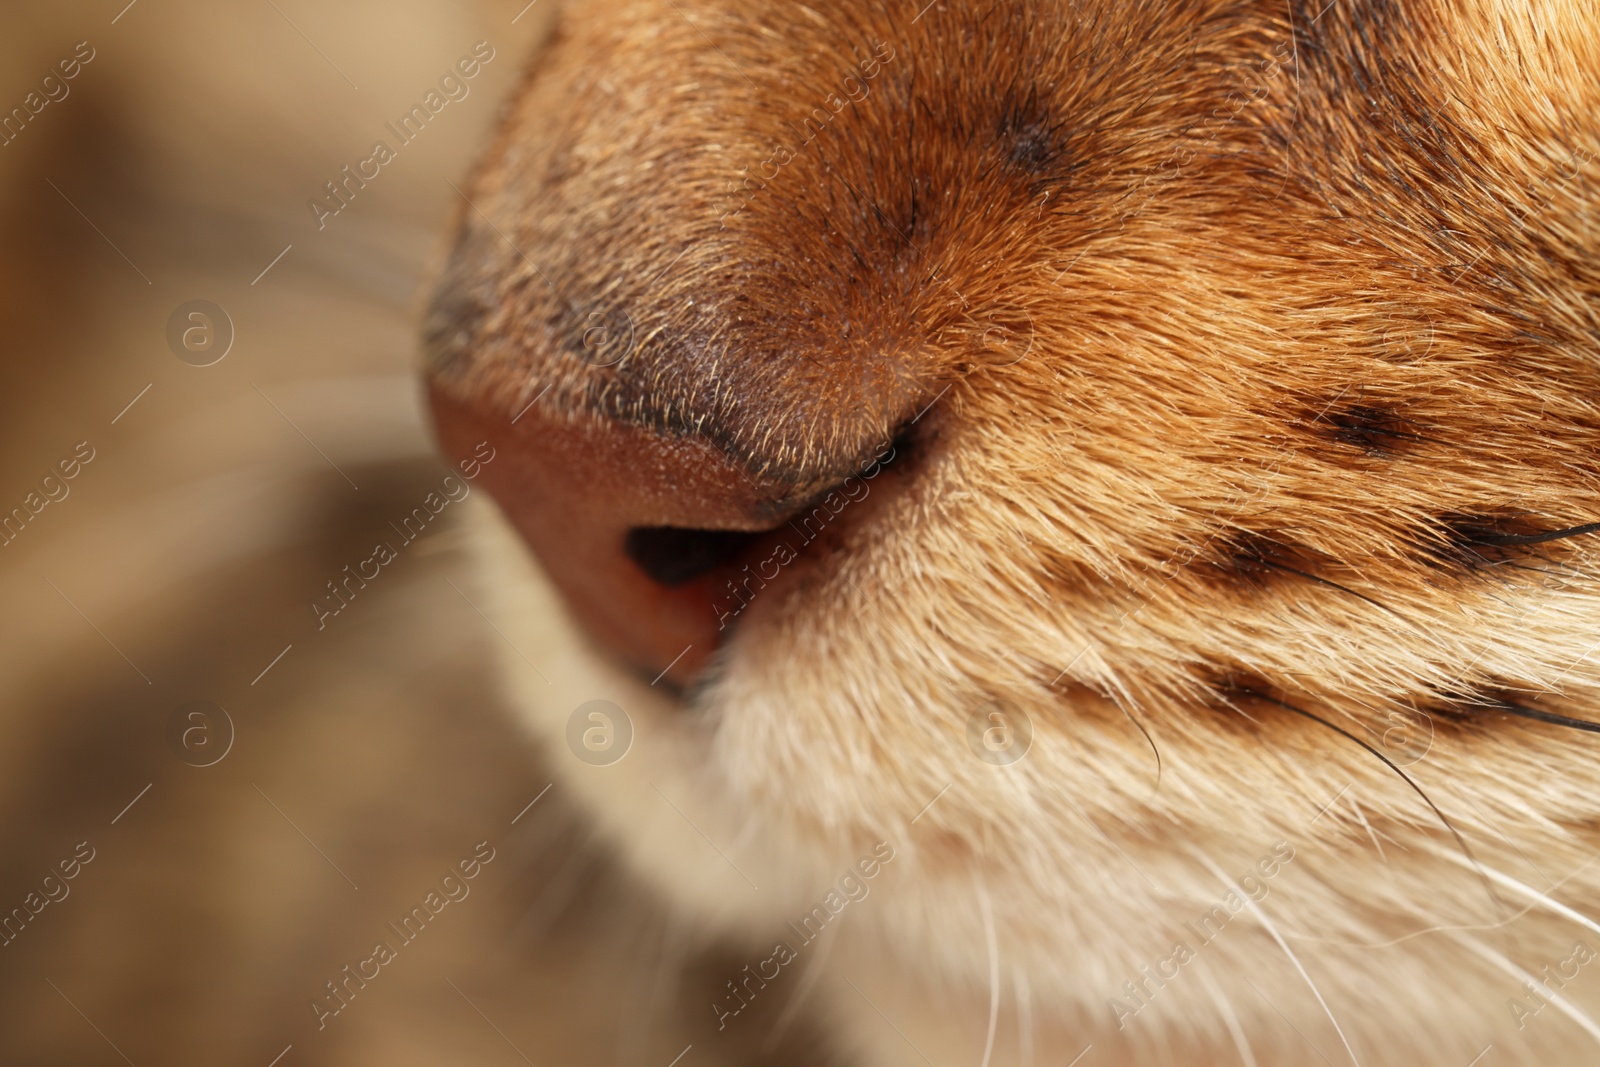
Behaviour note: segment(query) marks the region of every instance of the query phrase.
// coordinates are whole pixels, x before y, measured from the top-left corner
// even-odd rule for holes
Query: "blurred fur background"
[[[416,309],[462,199],[455,192],[551,15],[551,1],[316,4],[303,0],[218,5],[189,0],[9,5],[0,37],[0,109],[36,106],[42,81],[85,40],[95,56],[0,149],[0,327],[10,356],[0,364],[0,508],[23,506],[57,462],[86,441],[95,457],[0,550],[0,913],[14,917],[0,957],[0,1061],[9,1064],[655,1064],[704,1064],[828,1061],[815,1032],[769,996],[735,1030],[716,1034],[707,1005],[746,959],[700,953],[688,932],[597,852],[545,768],[547,760],[504,715],[491,671],[494,623],[481,612],[456,521],[483,496],[450,507],[321,631],[310,604],[441,483],[414,376]],[[307,204],[378,141],[479,40],[496,57],[320,229]],[[363,989],[345,976],[480,841],[495,850],[463,900],[450,904]],[[173,309],[195,298],[220,304],[236,330],[228,356],[208,368],[179,361],[165,339]],[[220,704],[236,731],[231,750],[211,767],[189,766],[167,739],[173,710],[190,699]],[[320,1027],[313,999],[335,1005],[328,982],[341,982],[349,1003]],[[58,867],[85,841],[95,857],[64,883]]]

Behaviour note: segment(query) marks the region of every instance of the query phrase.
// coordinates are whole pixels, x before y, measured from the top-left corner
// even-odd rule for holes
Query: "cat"
[[[462,196],[455,242],[426,318],[426,373],[438,437],[452,462],[492,447],[475,524],[483,588],[503,629],[502,684],[613,851],[706,936],[732,937],[747,960],[703,1010],[720,1035],[781,988],[813,1011],[858,1064],[1595,1063],[1600,1032],[1585,968],[1600,941],[1592,769],[1600,711],[1600,414],[1600,18],[1560,0],[1001,0],[593,1],[566,7]]]
[[[774,1054],[760,1055],[763,1015],[784,1009],[776,988],[722,1035],[700,1010],[742,961],[722,946],[681,938],[670,914],[605,853],[491,691],[488,634],[456,517],[473,503],[474,465],[440,464],[417,401],[413,310],[466,165],[549,15],[526,0],[222,7],[193,0],[15,6],[0,39],[8,106],[32,107],[21,133],[0,146],[0,316],[4,337],[0,537],[0,677],[0,1064],[250,1064],[281,1067],[458,1063],[666,1064],[693,1043],[683,1067],[789,1062],[819,1034],[798,1018]],[[359,177],[378,137],[399,153],[319,230],[314,203],[345,164]],[[450,104],[405,146],[384,128],[436,91]],[[234,342],[196,353],[188,330],[226,337]],[[481,39],[496,51],[490,64],[466,62]],[[220,306],[205,321],[188,317],[196,299]]]

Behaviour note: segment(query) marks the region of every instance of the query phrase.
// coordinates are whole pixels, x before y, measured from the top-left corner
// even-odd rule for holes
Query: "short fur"
[[[704,433],[779,507],[816,497],[898,435],[896,473],[740,617],[738,629],[680,703],[618,669],[574,634],[543,577],[497,520],[485,536],[511,639],[550,679],[506,660],[529,720],[555,737],[578,702],[606,695],[635,716],[636,750],[614,768],[568,767],[617,845],[686,911],[765,947],[876,840],[898,850],[876,899],[852,910],[828,960],[821,998],[864,1063],[1068,1061],[1088,1044],[1099,1063],[1310,1063],[1307,1041],[1332,1062],[1465,1064],[1491,1044],[1498,1062],[1592,1063],[1600,1033],[1581,982],[1534,1018],[1523,979],[1596,939],[1594,737],[1551,719],[1600,720],[1600,491],[1600,21],[1580,2],[1415,0],[913,3],[601,0],[573,6],[516,100],[479,174],[429,327],[435,393],[499,427],[537,398],[540,420],[600,428],[623,422],[666,438]],[[1278,841],[1294,851],[1266,895],[1160,987],[1140,977]],[[1032,719],[1032,751],[998,768],[968,752],[967,718],[993,700]],[[579,358],[595,325],[627,339],[608,359]],[[842,104],[804,145],[806,116],[830,95]]]

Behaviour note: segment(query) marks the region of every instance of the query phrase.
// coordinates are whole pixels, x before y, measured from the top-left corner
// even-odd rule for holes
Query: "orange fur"
[[[1589,1063],[1600,1028],[1554,1007],[1521,1028],[1508,1008],[1522,979],[1596,933],[1569,915],[1599,890],[1589,737],[1512,713],[1600,718],[1600,603],[1594,535],[1550,536],[1600,519],[1599,270],[1600,24],[1578,3],[1227,2],[935,5],[817,3],[772,9],[709,0],[606,0],[574,7],[514,104],[478,178],[430,325],[431,371],[448,447],[487,426],[537,465],[535,431],[707,438],[767,503],[728,527],[761,529],[836,484],[892,436],[909,445],[887,477],[750,607],[682,704],[619,670],[575,636],[544,579],[493,519],[486,535],[510,634],[552,681],[507,661],[522,705],[553,736],[583,699],[616,698],[637,718],[636,754],[610,769],[572,765],[570,777],[623,850],[691,914],[766,943],[873,840],[902,850],[875,902],[854,910],[829,959],[823,998],[869,1064],[990,1056],[1064,1063],[1090,1043],[1110,1062],[1306,1062],[1305,1040],[1335,1061],[1465,1063],[1490,1043],[1509,1061]],[[1110,1001],[1279,840],[1296,852],[1272,888],[1129,1019]],[[730,193],[882,41],[894,57],[754,194]],[[966,719],[991,700],[1032,720],[1033,748],[1020,762],[995,768],[967,751]],[[577,358],[594,323],[628,339],[609,365]],[[1005,1030],[991,1033],[988,997],[997,965]],[[538,507],[500,484],[508,511]]]

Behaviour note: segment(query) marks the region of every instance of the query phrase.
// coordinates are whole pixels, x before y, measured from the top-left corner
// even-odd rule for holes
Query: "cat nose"
[[[787,527],[772,518],[771,495],[703,435],[669,436],[631,423],[590,415],[567,417],[545,402],[535,402],[514,418],[434,385],[429,390],[440,445],[495,501],[530,546],[576,618],[599,645],[656,681],[686,686],[703,669],[729,631],[732,611],[745,603],[727,595],[737,574]]]

